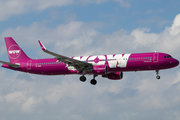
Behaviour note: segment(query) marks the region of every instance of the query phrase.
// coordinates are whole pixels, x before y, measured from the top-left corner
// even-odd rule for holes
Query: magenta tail
[[[10,62],[15,62],[20,60],[24,60],[28,59],[26,60],[30,59],[19,46],[13,39],[12,37],[6,37],[4,38],[5,40],[6,45],[9,58]]]

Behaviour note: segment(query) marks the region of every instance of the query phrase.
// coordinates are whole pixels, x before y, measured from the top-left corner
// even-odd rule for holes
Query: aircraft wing
[[[0,63],[6,64],[7,65],[11,67],[17,68],[21,66],[18,64],[9,63],[9,62],[0,61]]]
[[[43,51],[51,55],[55,56],[55,57],[57,60],[62,62],[68,65],[69,66],[73,66],[74,67],[79,71],[84,71],[85,70],[86,71],[91,70],[93,65],[90,63],[85,62],[78,60],[74,59],[61,55],[57,54],[46,49],[45,46],[40,42],[42,41],[38,41]]]

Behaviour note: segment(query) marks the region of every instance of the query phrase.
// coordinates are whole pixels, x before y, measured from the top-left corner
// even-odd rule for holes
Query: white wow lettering
[[[127,66],[127,59],[129,58],[130,54],[124,54],[124,56],[121,55],[123,54],[116,54],[115,56],[111,55],[107,55],[107,59],[112,60],[114,61],[108,61],[109,67],[112,68],[116,68],[116,65],[118,67],[122,67],[122,68]]]
[[[119,54],[115,54],[117,55],[106,55],[92,56],[88,56],[76,57],[72,58],[75,59],[88,62],[88,63],[92,63],[94,65],[104,65],[106,64],[106,60],[110,68],[122,67],[121,68],[128,66],[127,65],[127,61],[129,57],[131,54],[123,54],[125,55]]]
[[[21,49],[18,45],[14,44],[15,45],[11,45],[8,49],[8,54],[11,59],[18,59],[16,58],[20,57],[21,53]]]
[[[20,52],[20,50],[13,50],[9,51],[9,54],[19,54]]]

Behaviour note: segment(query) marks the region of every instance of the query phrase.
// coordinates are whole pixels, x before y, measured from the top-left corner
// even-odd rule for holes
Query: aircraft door
[[[31,70],[31,62],[33,61],[30,60],[28,61],[27,62],[27,70]]]
[[[153,62],[158,62],[158,58],[159,54],[158,53],[154,53],[153,58]]]

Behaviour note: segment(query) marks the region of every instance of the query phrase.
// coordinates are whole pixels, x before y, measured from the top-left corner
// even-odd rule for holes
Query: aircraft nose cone
[[[179,62],[180,61],[176,60],[177,62],[176,63],[177,65],[176,66],[180,65],[179,64]]]
[[[178,66],[179,65],[179,61],[175,59],[173,62],[174,66]]]

